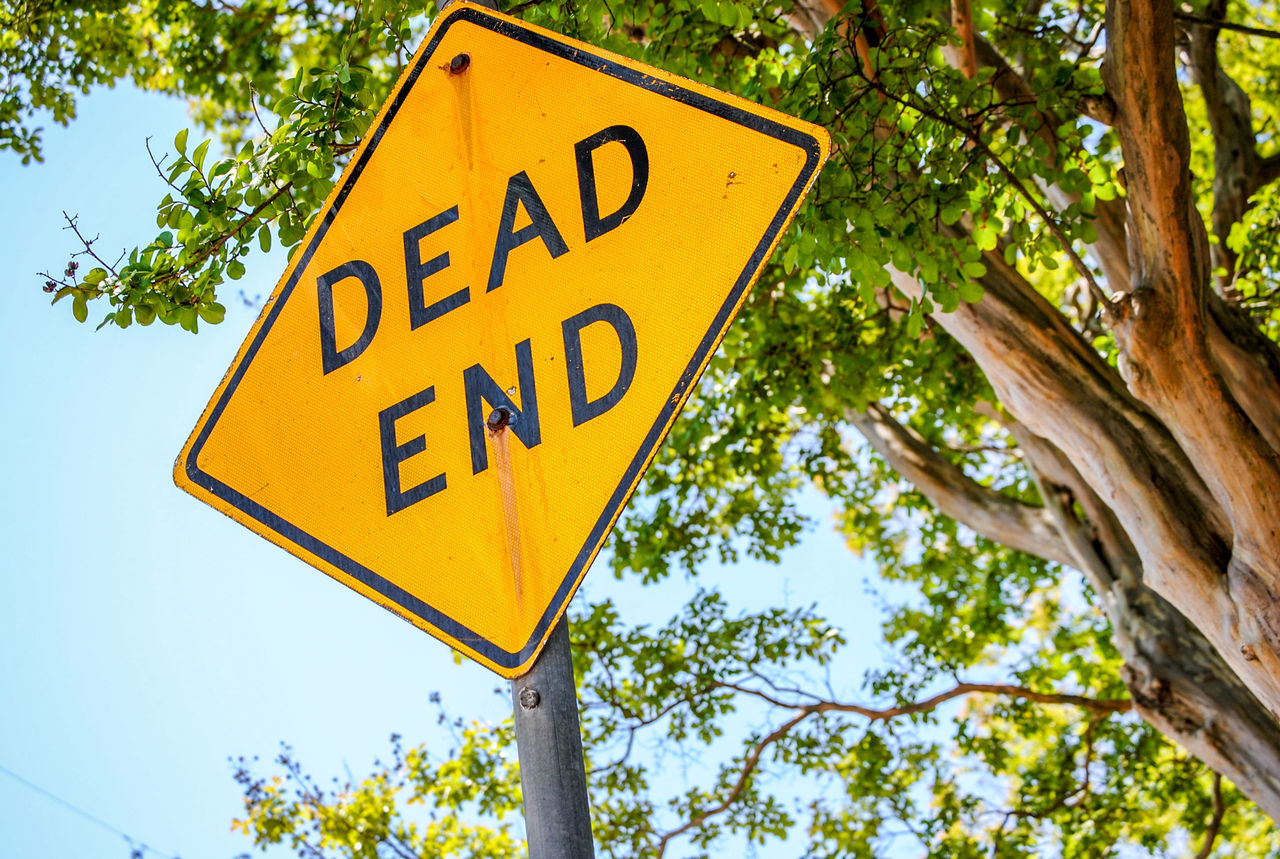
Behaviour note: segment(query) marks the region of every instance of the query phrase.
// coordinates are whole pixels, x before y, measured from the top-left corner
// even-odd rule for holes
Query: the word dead
[[[636,373],[637,345],[634,323],[622,308],[608,303],[589,307],[562,322],[562,336],[572,421],[575,428],[613,408],[626,393]],[[642,138],[632,127],[614,124],[574,145],[585,243],[615,230],[635,212],[644,197],[649,175],[648,153]],[[372,264],[355,258],[317,277],[322,372],[326,375],[354,361],[371,345],[380,325],[383,300],[382,279]],[[486,402],[491,409],[504,408],[510,416],[509,430],[529,449],[542,442],[531,342],[527,339],[514,345],[521,402],[519,407],[478,362],[462,371],[473,475],[489,467],[485,440]],[[503,285],[508,257],[537,238],[553,260],[569,252],[569,246],[525,170],[508,179],[485,294]],[[448,486],[445,472],[407,489],[401,486],[400,464],[427,450],[423,434],[398,443],[395,422],[435,402],[434,384],[380,411],[378,420],[387,516],[391,515],[444,490]],[[426,281],[451,265],[448,251],[425,261],[421,258],[421,240],[460,220],[456,205],[403,232],[405,286],[413,331],[472,301],[469,286],[428,304]],[[619,375],[607,392],[593,400],[588,398],[580,331],[595,322],[609,325],[618,339],[623,355]],[[629,196],[617,210],[604,216],[600,212],[593,153],[608,143],[622,144],[630,159],[633,174]],[[351,277],[358,281],[364,289],[367,310],[364,326],[357,340],[339,349],[335,327],[334,287]],[[517,230],[514,225],[522,205],[531,222]]]

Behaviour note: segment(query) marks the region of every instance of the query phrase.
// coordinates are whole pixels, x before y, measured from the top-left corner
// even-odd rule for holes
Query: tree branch
[[[1233,663],[1271,707],[1280,712],[1280,498],[1280,457],[1231,394],[1210,351],[1205,321],[1210,279],[1207,234],[1194,206],[1189,171],[1189,136],[1173,61],[1174,39],[1171,2],[1156,0],[1108,0],[1107,77],[1122,119],[1118,126],[1126,164],[1135,288],[1114,310],[1113,329],[1120,352],[1120,369],[1130,389],[1165,424],[1228,518],[1229,557],[1217,567],[1216,579],[1223,575],[1236,610],[1223,617],[1194,604],[1212,590],[1177,568],[1161,572],[1155,586],[1189,612],[1198,626],[1219,631],[1219,646],[1228,659],[1237,659],[1242,644],[1254,649],[1257,658]]]
[[[1232,396],[1274,451],[1280,452],[1280,347],[1261,332],[1246,312],[1215,295],[1210,295],[1208,305],[1209,312],[1208,329],[1209,346],[1218,371]]]
[[[967,349],[992,384],[1002,404],[1035,434],[1050,441],[1080,466],[1087,484],[1118,514],[1137,545],[1150,539],[1161,554],[1150,567],[1155,575],[1162,564],[1172,566],[1166,572],[1203,569],[1207,578],[1215,579],[1228,554],[1229,526],[1219,507],[1166,428],[1126,391],[1112,368],[1083,340],[1057,309],[1041,296],[998,252],[985,253],[984,299],[974,304],[963,304],[953,313],[935,313],[932,318]],[[891,268],[894,285],[911,297],[923,292],[913,277]]]
[[[1280,152],[1260,160],[1254,186],[1255,191],[1280,179]]]
[[[922,700],[894,707],[876,708],[858,704],[824,700],[804,704],[785,702],[765,693],[743,686],[727,683],[716,683],[717,687],[730,689],[759,698],[777,707],[822,713],[850,713],[864,717],[872,721],[882,721],[930,712],[948,701],[973,694],[999,695],[1046,704],[1079,707],[1103,715],[1126,712],[1132,710],[1132,701],[1128,699],[1100,699],[1071,694],[1038,692],[1025,687],[1009,684],[959,682],[952,688]]]
[[[1236,258],[1225,242],[1232,226],[1239,221],[1250,206],[1250,200],[1260,173],[1250,97],[1223,69],[1218,56],[1218,37],[1221,29],[1215,24],[1226,16],[1228,0],[1214,0],[1208,5],[1208,18],[1198,18],[1190,29],[1189,66],[1195,81],[1202,91],[1214,145],[1214,159],[1212,228],[1219,241],[1210,248],[1215,266],[1225,270],[1219,281],[1224,293],[1234,279]]]
[[[829,20],[841,11],[842,4],[834,0],[797,0],[786,17],[793,30],[807,40],[812,40],[826,25]]]
[[[944,514],[970,528],[982,536],[1020,551],[1063,564],[1074,565],[1073,557],[1061,540],[1046,510],[1008,497],[972,479],[913,430],[899,423],[883,405],[874,402],[863,412],[846,409],[845,418],[863,434],[871,446],[905,479],[914,485]]]
[[[1125,160],[1126,191],[1130,202],[1132,259],[1135,264],[1134,277],[1141,283],[1159,282],[1159,288],[1169,293],[1172,311],[1183,311],[1192,320],[1196,303],[1202,296],[1208,271],[1207,239],[1192,200],[1189,169],[1190,143],[1174,62],[1175,29],[1172,0],[1107,0],[1108,33],[1103,71],[1108,90],[1117,104],[1117,125]]]
[[[1242,788],[1264,809],[1280,809],[1280,760],[1266,751],[1277,729],[1276,721],[1202,631],[1193,626],[1178,609],[1144,583],[1141,558],[1112,510],[1094,493],[1065,454],[1018,422],[996,415],[1018,442],[1039,489],[1064,530],[1064,538],[1074,547],[1112,627],[1115,644],[1125,662],[1121,673],[1142,718]],[[1220,604],[1228,599],[1219,591],[1209,597]],[[1077,504],[1085,517],[1080,520],[1075,512]]]
[[[1125,239],[1125,202],[1119,197],[1108,201],[1096,200],[1094,225],[1099,237],[1090,249],[1112,288],[1117,290],[1128,284],[1131,276]],[[991,83],[1003,101],[1024,104],[1036,104],[1036,95],[1029,84],[990,41],[978,35],[975,40],[977,59],[981,66],[996,69]],[[1040,112],[1044,120],[1034,133],[1049,146],[1050,159],[1056,159],[1059,142],[1054,131],[1064,120],[1046,110]],[[1046,189],[1055,206],[1062,210],[1082,196],[1077,193],[1068,194],[1055,185]],[[1080,106],[1095,113],[1109,113],[1106,124],[1114,123],[1114,105],[1109,96],[1096,97],[1095,104]]]
[[[1218,30],[1226,30],[1265,38],[1280,39],[1280,32],[1228,22],[1215,15],[1213,17],[1197,15],[1180,10],[1175,10],[1174,15],[1176,19],[1192,23],[1209,25]]]
[[[953,699],[974,694],[993,694],[1045,704],[1080,707],[1096,714],[1108,715],[1132,710],[1132,702],[1126,699],[1097,699],[1077,695],[1036,692],[1025,687],[1005,684],[959,683],[950,689],[918,702],[882,709],[826,700],[800,706],[787,704],[755,690],[726,683],[716,685],[761,698],[779,707],[799,709],[798,713],[752,745],[740,768],[736,779],[718,803],[700,812],[684,823],[660,836],[655,851],[656,859],[661,859],[672,840],[702,825],[711,818],[727,811],[742,795],[764,752],[813,715],[835,712],[856,714],[875,721],[928,712]]]
[[[1209,825],[1206,830],[1204,843],[1197,855],[1197,859],[1206,859],[1210,856],[1224,817],[1225,811],[1221,790],[1221,775],[1214,772],[1212,788],[1213,814]]]
[[[1261,638],[1241,638],[1258,633],[1249,625],[1273,622],[1256,595],[1238,594],[1238,598],[1258,612],[1250,617],[1239,612],[1237,597],[1223,588],[1223,573],[1232,557],[1232,528],[1216,500],[1169,430],[1123,388],[1115,373],[1078,335],[1055,308],[1041,296],[997,253],[986,254],[985,297],[977,304],[963,304],[953,313],[934,313],[933,318],[965,347],[983,370],[1005,408],[1032,432],[1059,448],[1079,470],[1085,484],[1111,509],[1139,555],[1145,584],[1177,606],[1211,640],[1230,665],[1268,704],[1271,686],[1269,665],[1255,665],[1240,650],[1242,641],[1258,641],[1264,651],[1270,646]],[[911,276],[890,268],[895,285],[908,295],[919,296],[922,288]]]
[[[966,78],[971,79],[977,74],[978,64],[975,48],[975,35],[970,0],[952,0],[952,22],[961,41],[958,51],[955,52],[956,66]]]

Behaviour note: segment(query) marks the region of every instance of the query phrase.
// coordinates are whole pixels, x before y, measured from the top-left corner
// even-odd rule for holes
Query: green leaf
[[[138,304],[134,309],[135,318],[138,323],[143,326],[149,326],[154,320],[156,315],[154,310],[149,304]]]
[[[974,229],[973,236],[975,243],[981,250],[986,251],[992,250],[996,247],[998,240],[998,236],[994,228],[987,221],[982,221]]]
[[[86,321],[88,312],[87,301],[85,294],[81,293],[74,296],[72,308],[74,317],[78,322],[83,323]]]
[[[177,151],[185,155],[189,129],[185,128],[178,132],[174,140],[174,144]]]
[[[976,303],[982,299],[984,292],[983,286],[973,281],[966,280],[961,282],[958,287],[958,291],[962,300],[969,303]]]
[[[923,320],[923,316],[920,306],[913,298],[910,312],[907,318],[906,323],[907,336],[911,339],[918,339],[921,332]]]
[[[875,283],[869,279],[864,277],[857,280],[857,285],[859,296],[863,302],[868,307],[875,307],[876,295]]]
[[[202,168],[205,157],[211,140],[207,138],[197,146],[194,152],[191,160],[198,169]]]
[[[935,292],[934,294],[938,301],[941,310],[946,313],[953,312],[959,306],[960,300],[960,295],[956,289],[948,288]]]
[[[258,239],[260,248],[263,253],[269,253],[272,245],[272,239],[270,226],[264,224],[258,232]]]
[[[238,280],[245,274],[245,266],[237,259],[233,259],[227,264],[226,269],[229,278],[233,280]]]
[[[212,303],[200,306],[198,312],[201,319],[210,324],[217,324],[223,321],[225,314],[225,307],[217,302]]]
[[[798,265],[798,248],[797,243],[793,242],[789,244],[784,252],[782,260],[782,266],[785,271],[789,273],[796,272]]]

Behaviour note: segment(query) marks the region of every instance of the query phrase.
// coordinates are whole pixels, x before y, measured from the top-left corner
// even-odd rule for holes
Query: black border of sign
[[[349,175],[237,367],[189,451],[184,470],[190,480],[283,537],[400,606],[409,613],[503,667],[511,670],[528,661],[569,597],[580,574],[600,546],[645,465],[666,434],[673,417],[725,329],[730,318],[821,161],[820,142],[809,134],[611,60],[489,15],[474,7],[465,7],[445,20],[397,93],[367,147]],[[503,649],[198,468],[197,461],[201,450],[319,244],[404,101],[450,27],[460,21],[469,22],[535,48],[797,146],[807,153],[807,162],[721,308],[577,556],[528,642],[516,653]]]

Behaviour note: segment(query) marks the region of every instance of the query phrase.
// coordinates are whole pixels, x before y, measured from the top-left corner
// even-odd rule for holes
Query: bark
[[[1209,296],[1210,322],[1209,343],[1219,371],[1233,396],[1273,449],[1280,450],[1280,399],[1275,394],[1276,380],[1280,379],[1280,349],[1260,332],[1245,312],[1215,296]]]
[[[1275,818],[1280,810],[1280,453],[1280,353],[1246,317],[1213,294],[1208,233],[1194,205],[1189,167],[1189,134],[1175,69],[1175,14],[1169,0],[1108,0],[1103,70],[1109,93],[1098,105],[1121,139],[1127,195],[1099,210],[1099,242],[1090,249],[1115,297],[1104,305],[1103,321],[1115,336],[1121,358],[1118,374],[997,251],[985,254],[984,299],[932,319],[970,351],[1008,413],[1047,503],[1043,510],[1025,509],[983,496],[959,470],[937,460],[918,437],[891,425],[882,408],[849,417],[879,451],[943,510],[980,533],[1080,569],[1095,584],[1126,660],[1125,678],[1145,719],[1233,780]],[[1280,168],[1240,150],[1253,142],[1243,105],[1216,61],[1216,33],[1206,28],[1193,46],[1198,76],[1221,102],[1210,113],[1223,171],[1215,231],[1228,230],[1259,183],[1274,180]],[[1003,100],[1035,99],[1028,83],[979,35],[974,36],[978,64],[997,68],[992,83]],[[894,286],[915,298],[924,291],[909,275],[890,269]],[[806,0],[804,7],[816,22],[830,9],[827,0]],[[1071,201],[1056,188],[1043,191],[1059,206]],[[1077,521],[1072,500],[1086,515]],[[1045,528],[1052,517],[1057,537]]]
[[[1114,640],[1126,663],[1122,673],[1141,717],[1237,785],[1274,819],[1280,816],[1280,756],[1276,720],[1223,659],[1214,646],[1177,608],[1142,582],[1142,562],[1118,520],[1061,452],[1014,422],[1010,428],[1022,450],[1046,504],[1054,512],[1062,534],[1076,550],[1076,567],[1088,577],[1114,630]],[[1076,518],[1071,501],[1079,503],[1085,518]]]
[[[1017,501],[972,480],[917,433],[897,422],[883,405],[872,403],[864,413],[846,409],[846,419],[862,433],[870,445],[904,478],[913,484],[944,514],[963,523],[983,536],[1014,549],[1063,564],[1073,565],[1074,557],[1060,536],[1052,516],[1043,508]]]
[[[1018,422],[1005,420],[1046,503],[1042,508],[1012,500],[970,478],[917,434],[897,422],[883,405],[873,404],[863,413],[849,412],[849,419],[884,459],[931,500],[939,510],[987,538],[1077,568],[1088,578],[1113,628],[1115,644],[1126,662],[1123,675],[1137,711],[1146,721],[1234,782],[1272,817],[1280,817],[1280,745],[1276,743],[1278,723],[1219,655],[1211,643],[1171,604],[1142,583],[1142,562],[1117,519],[1062,453]],[[1010,531],[1022,523],[1034,531],[1010,543]],[[1075,503],[1085,512],[1082,520],[1073,513]]]
[[[972,79],[976,75],[978,67],[976,53],[974,28],[970,0],[952,0],[952,22],[960,40],[960,45],[948,49],[952,57],[951,63],[962,71],[966,78]]]
[[[1001,255],[992,252],[983,260],[988,268],[984,300],[949,314],[937,314],[934,319],[967,348],[987,375],[1005,408],[1039,437],[1047,439],[1069,457],[1093,491],[1112,509],[1141,561],[1146,584],[1174,604],[1216,646],[1224,658],[1273,713],[1280,702],[1273,652],[1253,642],[1251,618],[1240,611],[1254,595],[1232,588],[1226,574],[1232,563],[1232,526],[1199,475],[1162,422],[1126,391],[1114,374],[1067,323],[1060,313],[1005,264]],[[895,285],[909,295],[921,295],[920,285],[904,273],[893,271]]]
[[[1106,76],[1117,107],[1117,127],[1125,156],[1130,218],[1130,260],[1134,271],[1133,290],[1117,308],[1112,326],[1122,353],[1121,369],[1131,391],[1168,427],[1229,519],[1232,553],[1219,572],[1219,585],[1227,590],[1236,612],[1220,612],[1212,637],[1229,660],[1231,651],[1244,651],[1245,664],[1236,666],[1273,711],[1280,711],[1280,542],[1280,457],[1232,394],[1210,349],[1206,321],[1209,290],[1209,258],[1206,231],[1194,209],[1190,187],[1189,134],[1177,87],[1171,3],[1109,1]],[[1152,585],[1182,607],[1202,629],[1213,622],[1200,587],[1189,587],[1185,573],[1173,570]],[[1265,395],[1280,394],[1273,383]]]

